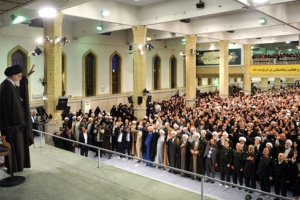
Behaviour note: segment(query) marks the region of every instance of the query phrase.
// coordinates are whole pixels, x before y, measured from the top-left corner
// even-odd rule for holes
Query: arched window
[[[161,86],[160,87],[161,77],[160,73],[161,65],[160,67],[161,63],[161,60],[159,56],[157,55],[155,55],[153,59],[153,90],[159,90]]]
[[[121,60],[120,56],[116,53],[111,57],[111,90],[112,95],[113,94],[116,94],[121,93]]]
[[[18,65],[22,66],[23,70],[22,74],[24,75],[22,76],[27,75],[28,71],[27,70],[27,55],[19,49],[18,50],[14,52],[11,56],[11,65]]]
[[[173,55],[170,60],[170,84],[171,88],[177,88],[177,60]]]
[[[85,58],[85,93],[86,97],[90,96],[94,96],[95,94],[95,57],[92,53],[88,53]]]

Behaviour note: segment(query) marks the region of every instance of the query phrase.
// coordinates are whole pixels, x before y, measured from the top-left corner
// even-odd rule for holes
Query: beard
[[[15,85],[15,86],[20,87],[20,80],[16,80],[18,81],[13,81]]]

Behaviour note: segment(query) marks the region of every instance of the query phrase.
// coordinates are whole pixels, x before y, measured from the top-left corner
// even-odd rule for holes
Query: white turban
[[[248,140],[244,137],[241,137],[240,136],[239,141],[243,140],[245,142]]]

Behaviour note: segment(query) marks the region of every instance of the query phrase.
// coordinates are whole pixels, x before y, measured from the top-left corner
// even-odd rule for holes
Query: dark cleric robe
[[[23,168],[31,168],[29,147],[33,142],[33,136],[31,120],[30,115],[29,98],[28,91],[28,80],[24,76],[20,82],[20,87],[15,87],[10,81],[6,79],[1,83],[0,88],[0,124],[1,134],[7,136],[7,141],[12,144],[12,163],[14,172],[18,172],[23,171]],[[8,170],[9,168],[8,157],[6,155],[5,160],[5,164]],[[9,127],[15,127],[12,129],[6,129]]]

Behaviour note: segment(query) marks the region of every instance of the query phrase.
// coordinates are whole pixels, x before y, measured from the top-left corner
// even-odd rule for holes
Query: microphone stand
[[[14,133],[16,126],[12,126],[10,127],[4,128],[1,130],[7,129],[12,130],[7,132],[9,132],[10,140],[11,150],[9,160],[10,160],[9,167],[10,173],[10,177],[5,178],[1,180],[0,181],[0,187],[11,187],[19,185],[25,182],[26,180],[26,178],[22,176],[14,176],[13,167],[13,161],[12,157],[13,149],[15,152],[14,143],[14,138],[11,137]],[[21,125],[16,125],[19,126],[24,126],[24,130],[25,129],[27,125],[31,124],[33,123],[27,123],[29,124]]]

